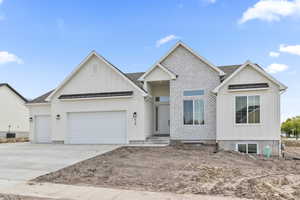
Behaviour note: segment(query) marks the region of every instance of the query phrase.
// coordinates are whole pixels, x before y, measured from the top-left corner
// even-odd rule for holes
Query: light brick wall
[[[167,68],[178,76],[176,80],[170,80],[170,123],[171,127],[170,129],[171,139],[194,140],[207,140],[216,139],[216,97],[211,91],[220,84],[218,73],[187,50],[181,46],[180,46],[161,63]],[[204,101],[205,124],[192,126],[188,125],[183,125],[183,99],[184,101],[183,92],[185,90],[190,90],[193,89],[202,89],[206,93],[201,97]],[[188,97],[192,99],[196,97]]]

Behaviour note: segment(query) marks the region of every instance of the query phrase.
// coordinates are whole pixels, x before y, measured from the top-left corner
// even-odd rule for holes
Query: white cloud
[[[250,20],[257,19],[270,22],[271,21],[278,21],[283,17],[294,16],[298,16],[300,13],[300,0],[259,0],[256,4],[249,8],[244,12],[242,17],[239,21],[239,23],[244,23]]]
[[[15,55],[5,51],[0,51],[0,64],[4,64],[12,62],[16,62],[18,64],[23,64],[23,63],[22,59],[21,59]]]
[[[160,39],[161,40],[156,41],[156,47],[159,47],[164,44],[170,41],[174,40],[179,39],[179,37],[175,35],[171,34],[173,35],[169,35],[165,37]]]
[[[300,45],[287,45],[281,44],[279,50],[280,52],[291,53],[289,54],[299,55],[300,57]]]
[[[5,16],[4,15],[0,13],[0,21],[5,19]],[[0,0],[0,6],[3,2],[3,0]]]
[[[277,57],[281,54],[278,52],[271,51],[270,53],[269,51],[269,56],[272,57]]]
[[[288,66],[284,64],[272,63],[274,64],[269,65],[265,70],[268,72],[273,74],[284,71],[288,69]]]

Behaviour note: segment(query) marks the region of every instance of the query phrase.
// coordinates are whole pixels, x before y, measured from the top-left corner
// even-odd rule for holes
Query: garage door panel
[[[39,143],[50,143],[51,141],[51,120],[50,116],[46,115],[35,116],[35,130],[36,142]]]
[[[70,144],[122,144],[126,143],[126,112],[88,112],[84,113],[69,113],[68,118],[68,140]]]

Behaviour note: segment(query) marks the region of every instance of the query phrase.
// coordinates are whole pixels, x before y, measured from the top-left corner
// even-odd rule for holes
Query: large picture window
[[[235,118],[237,124],[255,124],[260,123],[260,96],[256,95],[257,96],[236,96],[235,101],[235,105],[236,109]]]
[[[195,100],[184,100],[184,106],[183,104],[184,109],[183,113],[184,115],[183,117],[184,121],[184,125],[199,125],[204,124],[204,103],[202,99],[199,99]]]

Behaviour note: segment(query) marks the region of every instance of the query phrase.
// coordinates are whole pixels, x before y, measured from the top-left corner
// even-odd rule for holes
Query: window
[[[184,103],[184,124],[187,125],[192,125],[193,123],[193,100],[185,100]]]
[[[196,100],[184,100],[184,115],[183,117],[184,121],[184,125],[200,125],[204,124],[204,104],[203,100],[198,99]]]
[[[247,153],[247,144],[238,144],[238,151],[242,153]]]
[[[237,151],[238,151],[242,153],[257,154],[258,152],[257,144],[237,144]]]
[[[260,123],[260,100],[259,96],[249,96],[248,99],[248,123]]]
[[[183,96],[199,96],[204,95],[204,90],[187,90],[189,91],[184,91],[183,94]]]
[[[257,154],[257,144],[248,144],[248,153],[252,153]]]
[[[169,102],[169,96],[162,96],[158,97],[155,97],[155,101],[158,102]]]
[[[235,102],[236,112],[236,116],[235,116],[237,125],[238,124],[255,124],[260,123],[260,96],[256,95],[257,96],[236,96]]]

